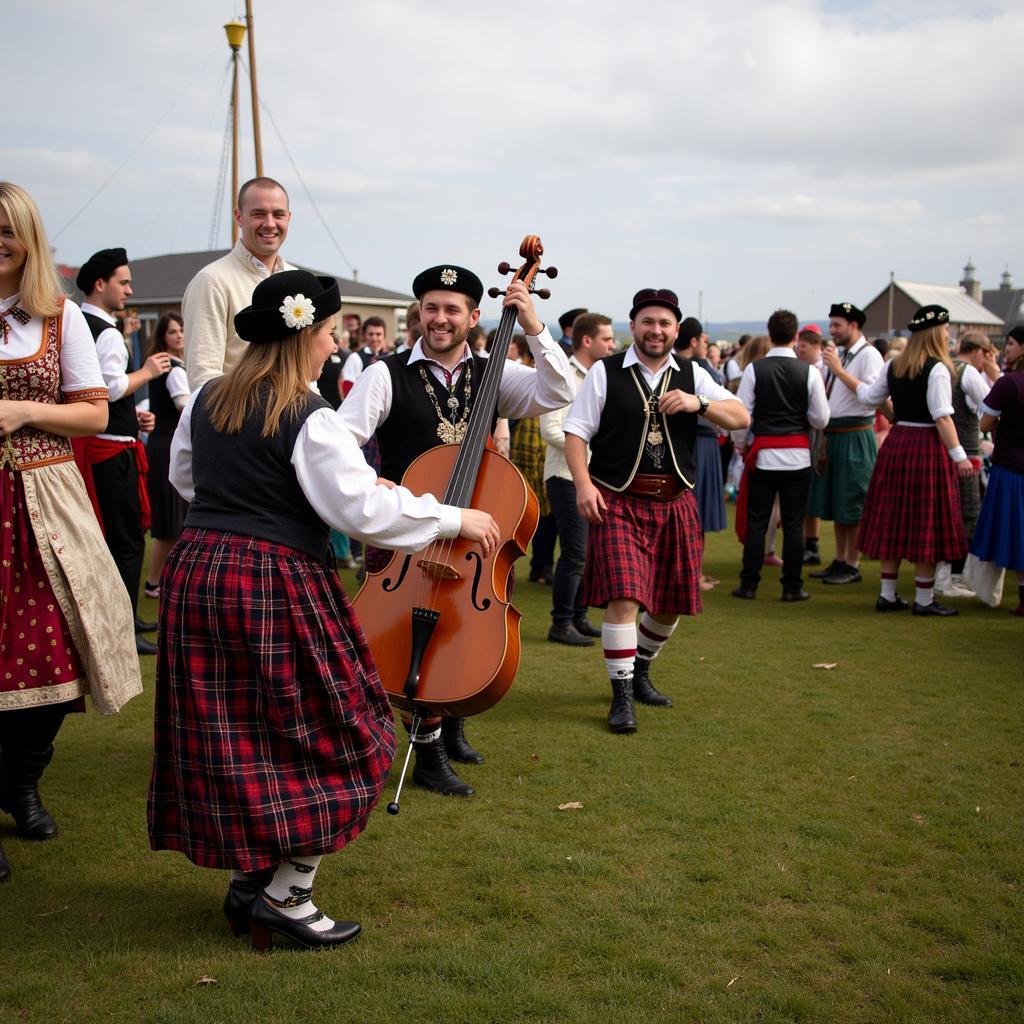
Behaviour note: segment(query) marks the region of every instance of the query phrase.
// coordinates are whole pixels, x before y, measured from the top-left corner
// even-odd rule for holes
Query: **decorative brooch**
[[[286,326],[292,329],[308,327],[314,323],[315,308],[311,300],[299,293],[294,296],[285,297],[283,306],[279,307],[279,311],[283,316]]]
[[[451,286],[456,283],[458,276],[456,271],[450,268],[446,268],[442,270],[440,277],[441,283],[447,286]]]

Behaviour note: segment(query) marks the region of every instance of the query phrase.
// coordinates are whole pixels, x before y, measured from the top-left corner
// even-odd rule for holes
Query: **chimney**
[[[981,283],[974,276],[976,269],[969,257],[968,262],[963,271],[963,279],[959,282],[960,286],[964,289],[968,296],[981,303],[982,295]]]

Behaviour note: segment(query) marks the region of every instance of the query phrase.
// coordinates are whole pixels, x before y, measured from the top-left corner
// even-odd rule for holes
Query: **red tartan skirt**
[[[929,563],[956,560],[967,555],[967,543],[961,513],[957,472],[944,447],[935,428],[901,426],[896,423],[879,451],[868,489],[857,539],[858,549],[868,558]]]
[[[638,601],[644,609],[655,614],[698,615],[703,608],[700,584],[703,544],[699,512],[693,492],[689,489],[672,501],[662,503],[598,488],[608,507],[602,525],[589,525],[584,585],[583,604],[594,607],[606,607],[610,600],[626,598]]]
[[[199,866],[254,871],[275,865],[291,855],[316,855],[338,850],[362,832],[387,780],[395,748],[395,732],[389,705],[361,630],[336,575],[318,561],[294,549],[241,535],[187,528],[171,552],[161,582],[161,612],[155,710],[155,753],[148,803],[151,848],[178,850]]]

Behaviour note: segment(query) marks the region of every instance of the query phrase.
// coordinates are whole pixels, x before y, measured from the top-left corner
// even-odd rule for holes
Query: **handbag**
[[[970,588],[974,590],[978,598],[991,607],[998,607],[1002,601],[1005,569],[991,562],[982,561],[973,554],[968,554],[963,571],[963,580]]]

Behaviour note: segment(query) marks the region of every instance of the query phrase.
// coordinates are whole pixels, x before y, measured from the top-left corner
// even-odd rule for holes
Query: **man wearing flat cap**
[[[420,304],[421,335],[411,349],[366,366],[337,412],[361,446],[376,434],[381,456],[381,477],[399,483],[408,467],[421,453],[444,443],[461,443],[465,436],[470,413],[488,361],[471,352],[465,338],[479,320],[483,284],[474,272],[454,264],[442,264],[421,272],[413,281],[413,292]],[[536,369],[503,359],[497,416],[519,420],[567,406],[574,395],[574,372],[567,358],[537,316],[527,286],[515,280],[508,287],[502,306],[515,309],[535,361]],[[465,741],[463,719],[445,719],[443,723],[427,723],[415,746],[414,783],[445,795],[470,796],[475,791],[451,769],[448,758],[465,763],[481,764],[484,758]],[[367,570],[382,570],[389,556],[367,549]]]
[[[700,581],[702,550],[701,525],[693,489],[696,478],[695,450],[698,421],[702,418],[730,430],[748,426],[749,416],[741,403],[696,363],[672,355],[682,316],[674,291],[649,288],[635,293],[630,316],[633,346],[594,365],[583,382],[564,425],[566,458],[576,487],[578,509],[589,526],[583,603],[607,608],[602,629],[603,656],[613,692],[607,725],[614,734],[636,732],[634,697],[644,704],[670,706],[671,699],[659,693],[650,682],[649,665],[671,636],[679,614],[697,615],[702,607]],[[592,452],[588,468],[587,444]]]
[[[562,314],[558,319],[559,327],[561,331],[561,336],[558,342],[566,353],[567,357],[571,357],[573,352],[573,325],[578,317],[583,314],[589,311],[585,308],[580,307],[569,310]]]
[[[81,308],[93,336],[102,374],[109,393],[109,420],[104,433],[73,441],[76,459],[103,530],[106,541],[136,612],[145,548],[145,531],[149,524],[149,506],[145,477],[145,453],[139,438],[140,421],[135,402],[135,391],[170,370],[170,358],[166,352],[151,354],[141,369],[133,370],[131,353],[114,317],[125,316],[125,301],[132,295],[131,274],[125,249],[113,248],[96,252],[80,269],[75,283],[86,298]],[[155,623],[142,623],[135,614],[136,646],[140,654],[155,654],[156,646],[140,634],[157,628]]]
[[[807,516],[833,520],[836,552],[834,561],[824,570],[809,574],[828,585],[843,585],[862,581],[856,539],[868,486],[877,456],[877,445],[874,434],[874,408],[860,401],[855,391],[838,379],[833,369],[826,382],[830,416],[808,503]],[[872,384],[882,371],[883,357],[862,335],[861,330],[866,319],[865,313],[848,301],[832,304],[829,316],[829,333],[836,347],[825,350],[824,357],[827,368],[839,367],[862,384]]]

